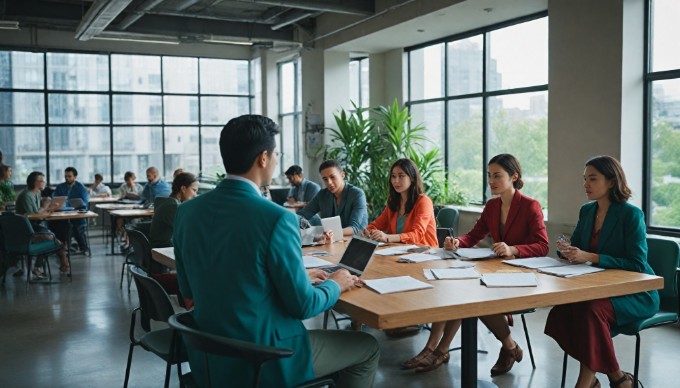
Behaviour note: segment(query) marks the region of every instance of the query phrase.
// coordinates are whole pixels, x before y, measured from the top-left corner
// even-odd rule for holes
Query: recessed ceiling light
[[[418,32],[422,33],[426,31],[423,29],[417,29],[417,33]]]

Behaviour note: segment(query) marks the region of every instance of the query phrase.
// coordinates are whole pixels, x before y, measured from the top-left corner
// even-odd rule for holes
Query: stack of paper
[[[413,253],[398,257],[398,262],[411,263],[418,263],[426,261],[438,260],[442,260],[442,258],[438,256],[429,254],[421,253]]]
[[[398,245],[400,246],[396,246],[379,250],[376,251],[375,254],[385,256],[389,256],[402,254],[407,253],[408,249],[417,248],[419,247],[416,245]]]
[[[487,248],[458,248],[454,253],[462,260],[471,260],[488,258],[497,257],[497,255],[491,249]]]
[[[303,257],[304,267],[308,269],[311,268],[315,268],[334,265],[332,263],[322,259],[313,256],[309,256],[305,255]]]
[[[480,274],[476,272],[473,268],[466,268],[462,269],[452,268],[440,268],[438,269],[425,269],[424,274],[425,278],[429,280],[449,280],[472,279],[476,279],[480,278]]]
[[[366,286],[381,294],[385,294],[422,289],[433,288],[433,286],[424,282],[420,281],[409,276],[402,276],[398,277],[393,277],[389,278],[365,280],[363,281]]]
[[[527,258],[508,260],[504,260],[502,262],[510,265],[533,269],[552,267],[556,267],[568,265],[572,265],[569,261],[557,259],[549,257],[535,257],[531,258]]]
[[[577,264],[575,265],[571,265],[555,267],[539,268],[539,272],[541,272],[557,276],[564,277],[570,277],[593,273],[603,271],[605,270],[603,268],[595,267],[584,264]]]
[[[535,287],[539,284],[534,273],[487,273],[481,275],[481,282],[488,287]]]
[[[475,266],[475,264],[468,262],[460,261],[456,260],[449,263],[449,268],[471,268]]]
[[[443,259],[452,259],[456,258],[454,251],[450,250],[447,250],[443,248],[430,248],[426,253],[438,256]]]

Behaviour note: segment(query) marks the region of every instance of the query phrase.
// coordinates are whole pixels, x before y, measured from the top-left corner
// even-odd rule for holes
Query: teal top
[[[405,214],[397,217],[396,226],[396,230],[395,228],[396,234],[400,234],[403,233],[405,223],[408,216],[409,215]]]
[[[15,210],[17,214],[34,214],[39,212],[40,208],[40,203],[41,197],[39,191],[35,193],[28,189],[24,189],[18,196],[15,204],[16,208]]]
[[[597,248],[600,262],[596,266],[608,269],[619,269],[654,275],[654,273],[647,261],[646,227],[642,210],[626,202],[621,204],[612,203],[607,212],[599,237]],[[653,290],[639,293],[611,298],[616,317],[616,324],[620,326],[653,316],[659,310],[659,295],[657,290]],[[590,202],[582,206],[579,214],[579,218],[571,239],[571,245],[588,252],[597,210],[597,202]],[[617,334],[617,328],[611,327],[612,336]]]
[[[295,352],[291,357],[264,363],[261,376],[262,387],[288,387],[295,386],[314,377],[309,337],[302,320],[315,316],[332,307],[340,297],[340,287],[331,279],[313,287],[303,265],[299,227],[295,214],[261,196],[260,191],[249,182],[227,177],[214,189],[179,206],[176,215],[173,238],[178,283],[183,296],[194,299],[194,318],[201,329],[216,334],[269,346],[291,349]],[[243,360],[208,355],[214,387],[242,387],[249,385],[251,367]],[[189,351],[189,360],[199,386],[206,386],[203,355]]]

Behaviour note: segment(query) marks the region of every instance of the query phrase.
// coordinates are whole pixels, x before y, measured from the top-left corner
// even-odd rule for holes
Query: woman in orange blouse
[[[437,247],[438,245],[433,207],[431,199],[424,194],[422,181],[416,165],[410,159],[404,158],[396,161],[392,166],[390,172],[390,178],[389,193],[386,206],[380,216],[366,227],[365,234],[377,241],[386,242],[418,244]]]

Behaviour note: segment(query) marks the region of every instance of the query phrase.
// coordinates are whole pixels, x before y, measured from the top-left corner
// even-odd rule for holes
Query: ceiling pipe
[[[164,0],[147,0],[139,6],[133,13],[124,18],[118,25],[118,29],[124,30],[141,18],[145,13],[153,8]]]
[[[126,7],[130,4],[132,0],[96,0],[90,7],[84,16],[76,30],[75,37],[77,40],[86,41],[91,39],[103,31]]]
[[[365,6],[364,7],[358,6],[346,5],[335,2],[312,0],[235,0],[235,1],[282,7],[295,8],[316,11],[357,15],[372,15],[373,11],[369,7]]]
[[[301,11],[297,10],[299,11],[294,11],[289,13],[283,17],[279,19],[276,23],[271,26],[271,29],[275,31],[309,17],[313,17],[319,14],[318,12],[308,11]]]

